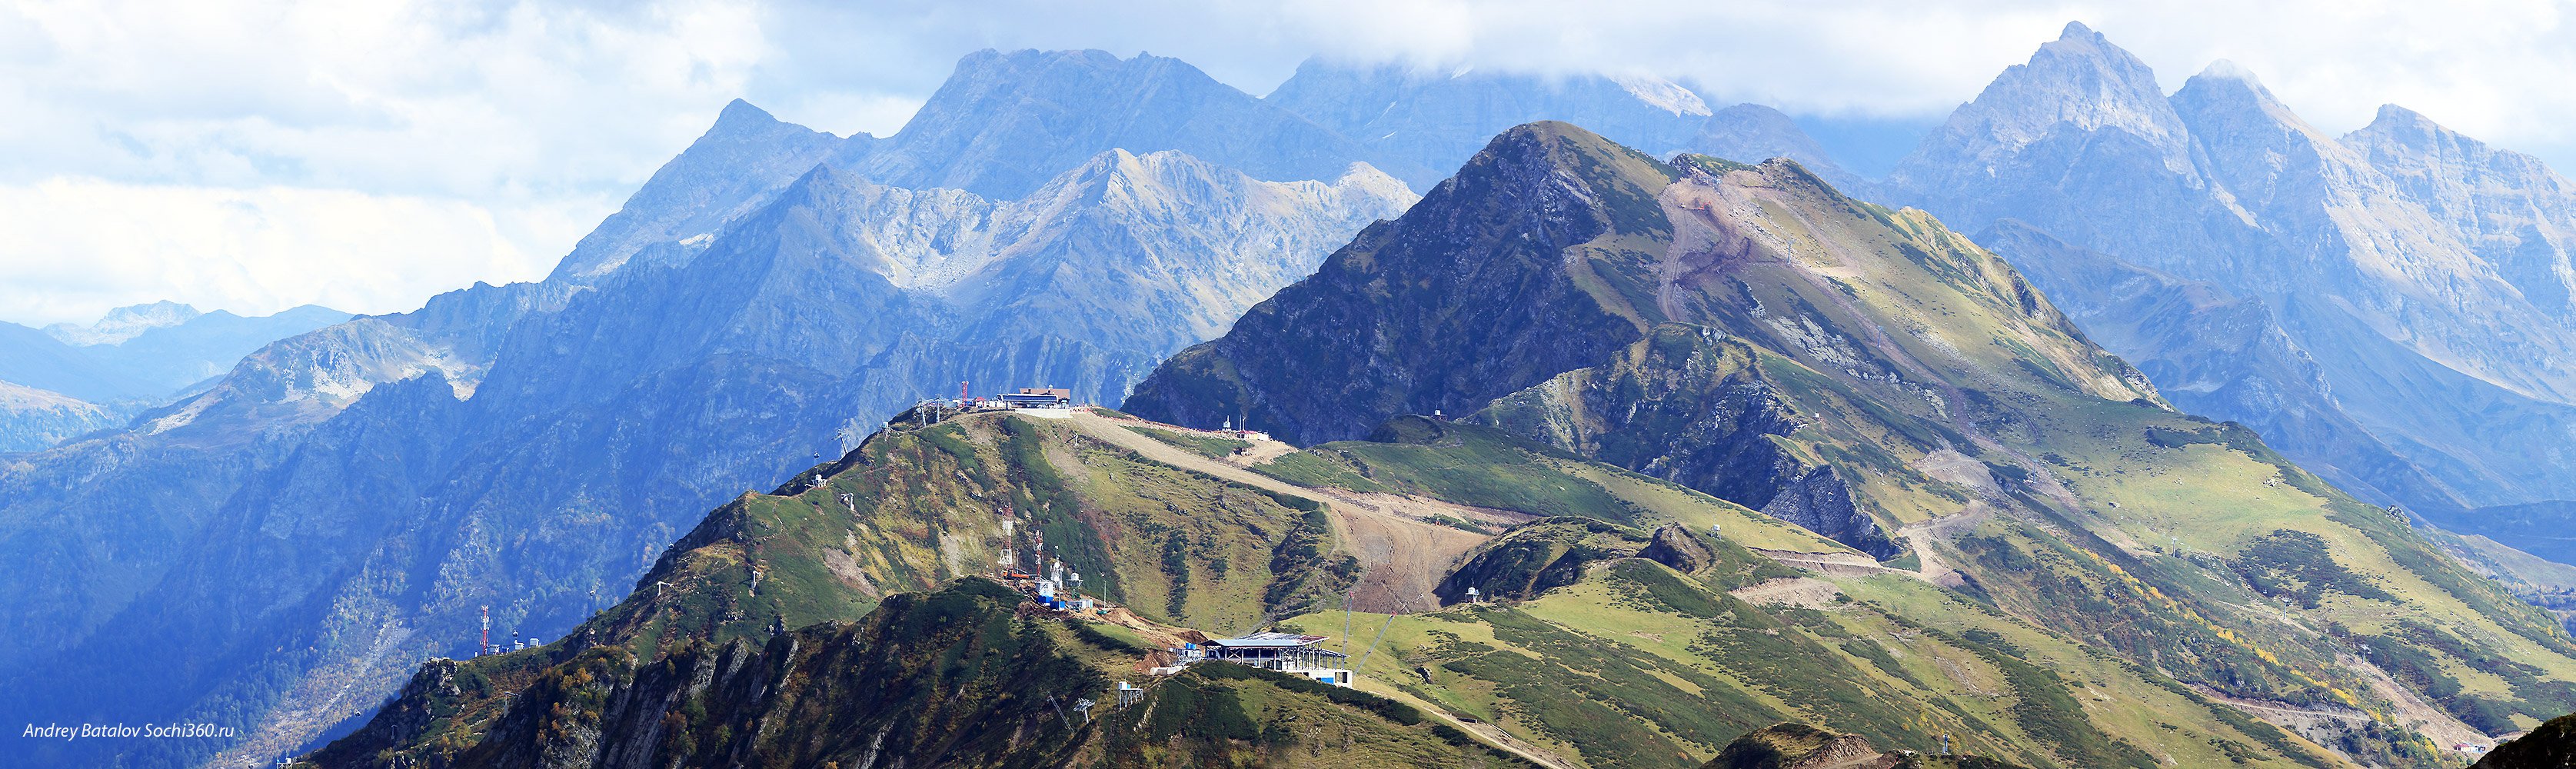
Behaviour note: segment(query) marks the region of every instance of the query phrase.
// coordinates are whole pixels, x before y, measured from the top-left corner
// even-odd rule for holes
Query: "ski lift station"
[[[1232,663],[1298,675],[1318,682],[1347,687],[1352,683],[1352,671],[1338,666],[1346,655],[1319,646],[1328,637],[1272,632],[1256,632],[1242,637],[1210,640],[1205,645],[1187,644],[1176,651],[1182,665],[1208,661]]]
[[[971,383],[961,381],[957,398],[929,398],[917,402],[913,408],[897,416],[894,421],[913,420],[925,425],[963,414],[1003,410],[1028,410],[1032,416],[1061,418],[1070,415],[1074,400],[1069,388],[1049,386],[1020,388],[1016,392],[990,397],[972,396]]]
[[[1018,392],[1001,394],[996,398],[1002,403],[1013,408],[1068,408],[1072,402],[1071,393],[1067,388],[1045,387],[1034,388],[1020,388]]]

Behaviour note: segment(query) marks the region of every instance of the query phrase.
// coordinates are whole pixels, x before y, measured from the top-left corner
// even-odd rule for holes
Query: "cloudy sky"
[[[361,313],[410,310],[430,294],[474,283],[535,279],[657,166],[704,129],[724,102],[742,96],[788,120],[837,133],[893,133],[963,53],[983,47],[1095,48],[1183,57],[1247,92],[1266,93],[1307,56],[1520,70],[1645,72],[1695,82],[1725,101],[1762,101],[1802,115],[1932,122],[2073,20],[2083,20],[2155,67],[2169,89],[2217,57],[2246,65],[2310,121],[2333,133],[2360,126],[2383,101],[2405,104],[2472,135],[2576,168],[2576,28],[2569,3],[2241,2],[1766,2],[1674,0],[1612,4],[1450,0],[1095,2],[1080,0],[842,3],[664,0],[656,2],[156,2],[0,0],[0,320],[32,324],[90,320],[112,306],[166,298],[253,314],[314,302]]]

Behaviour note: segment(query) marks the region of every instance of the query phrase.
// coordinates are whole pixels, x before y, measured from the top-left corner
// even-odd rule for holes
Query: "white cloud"
[[[0,307],[11,308],[17,322],[87,321],[136,297],[166,298],[206,307],[260,315],[312,302],[351,312],[381,313],[413,309],[429,293],[483,281],[531,280],[544,276],[557,255],[528,251],[524,242],[570,242],[596,221],[606,207],[599,201],[559,208],[495,211],[461,201],[278,187],[239,190],[121,184],[91,179],[59,178],[22,186],[0,186],[0,230],[11,258],[0,262]]]
[[[538,277],[656,166],[702,131],[725,102],[746,91],[755,65],[770,55],[757,6],[742,0],[666,0],[634,7],[528,3],[0,2],[0,115],[0,194],[48,216],[0,211],[0,321],[86,320],[113,305],[170,298],[249,313],[313,301],[355,311],[406,310],[432,294],[470,283]],[[195,283],[166,283],[163,273],[188,275]]]
[[[1089,48],[1180,57],[1245,90],[1265,93],[1308,55],[1541,72],[1585,70],[1654,74],[1697,82],[1722,99],[1761,101],[1802,113],[1925,119],[1943,114],[2073,20],[2084,20],[2156,67],[2169,88],[2218,57],[2244,63],[2303,115],[2332,132],[2360,126],[2382,102],[2399,102],[2479,138],[2576,166],[2576,92],[2562,85],[2576,69],[2570,5],[2536,0],[2468,5],[2381,0],[2127,3],[2051,0],[1793,2],[1708,0],[1571,3],[1534,0],[1140,0],[1128,2],[872,0],[653,0],[634,6],[585,0],[357,0],[335,3],[0,0],[0,181],[21,197],[54,179],[93,180],[92,215],[118,222],[116,193],[138,207],[182,187],[205,199],[330,194],[348,209],[449,211],[399,228],[415,240],[516,251],[438,256],[411,247],[348,255],[350,277],[260,278],[283,301],[324,301],[323,293],[287,298],[300,285],[388,285],[402,275],[430,275],[404,284],[411,301],[460,284],[412,259],[495,265],[485,281],[525,275],[524,262],[549,262],[737,95],[820,130],[891,134],[966,52],[985,47]],[[59,271],[28,266],[81,255],[35,249],[22,237],[0,242],[0,293],[102,298],[0,304],[0,319],[33,321],[103,302],[149,301],[162,295],[25,282]],[[243,276],[316,267],[278,235],[198,233],[236,248]],[[521,225],[515,212],[481,223],[466,212],[548,211],[578,224]],[[148,275],[115,273],[82,285],[152,286]],[[151,260],[118,256],[98,264],[151,266]],[[57,237],[46,248],[75,248],[81,240]]]

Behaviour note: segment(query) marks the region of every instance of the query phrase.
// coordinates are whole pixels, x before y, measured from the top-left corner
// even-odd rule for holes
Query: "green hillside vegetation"
[[[1582,766],[1695,767],[1750,730],[1784,719],[1830,724],[1890,749],[1936,750],[1940,734],[1951,734],[1957,749],[2035,766],[2101,767],[2174,765],[2341,766],[2327,751],[2198,695],[2187,688],[1903,575],[1833,578],[1832,585],[1859,598],[1810,606],[1754,605],[1655,562],[1631,558],[1596,565],[1582,581],[1519,603],[1454,606],[1431,614],[1391,617],[1362,615],[1352,623],[1366,639],[1381,622],[1388,629],[1374,654],[1395,664],[1372,663],[1363,688],[1381,689],[1490,725]],[[1337,633],[1345,621],[1337,611],[1294,618],[1283,625],[1318,634]]]
[[[581,644],[620,643],[649,659],[665,641],[693,638],[721,642],[819,622],[856,620],[890,592],[926,589],[959,576],[989,572],[1004,546],[1003,511],[1016,523],[1010,541],[1024,569],[1045,567],[1036,557],[1038,537],[1095,593],[1130,605],[1145,616],[1186,626],[1241,629],[1258,623],[1274,603],[1323,603],[1350,583],[1354,567],[1333,557],[1329,524],[1312,518],[1312,502],[1168,467],[1065,427],[1020,417],[985,415],[920,429],[880,433],[846,458],[805,471],[773,494],[746,494],[716,511],[672,548],[640,583],[635,598],[602,613],[572,634]]]
[[[620,647],[599,647],[541,670],[514,669],[515,695],[503,701],[486,672],[486,660],[436,663],[423,671],[384,717],[306,759],[320,766],[520,765],[542,755],[550,765],[869,766],[898,755],[922,765],[970,767],[1181,767],[1274,755],[1326,756],[1352,767],[1452,767],[1471,760],[1498,767],[1530,765],[1383,698],[1245,668],[1202,669],[1156,686],[1144,701],[1121,710],[1113,702],[1082,714],[1078,701],[1107,692],[1110,675],[1129,675],[1140,658],[1122,644],[1097,644],[1074,623],[1018,615],[1020,594],[990,580],[969,578],[930,592],[894,594],[860,623],[828,623],[764,639],[688,643],[647,662]]]

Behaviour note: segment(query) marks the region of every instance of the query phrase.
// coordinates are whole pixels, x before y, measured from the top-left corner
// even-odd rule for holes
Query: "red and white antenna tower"
[[[489,639],[489,606],[484,604],[481,608],[481,634],[477,651],[477,656],[487,653],[490,648]]]

